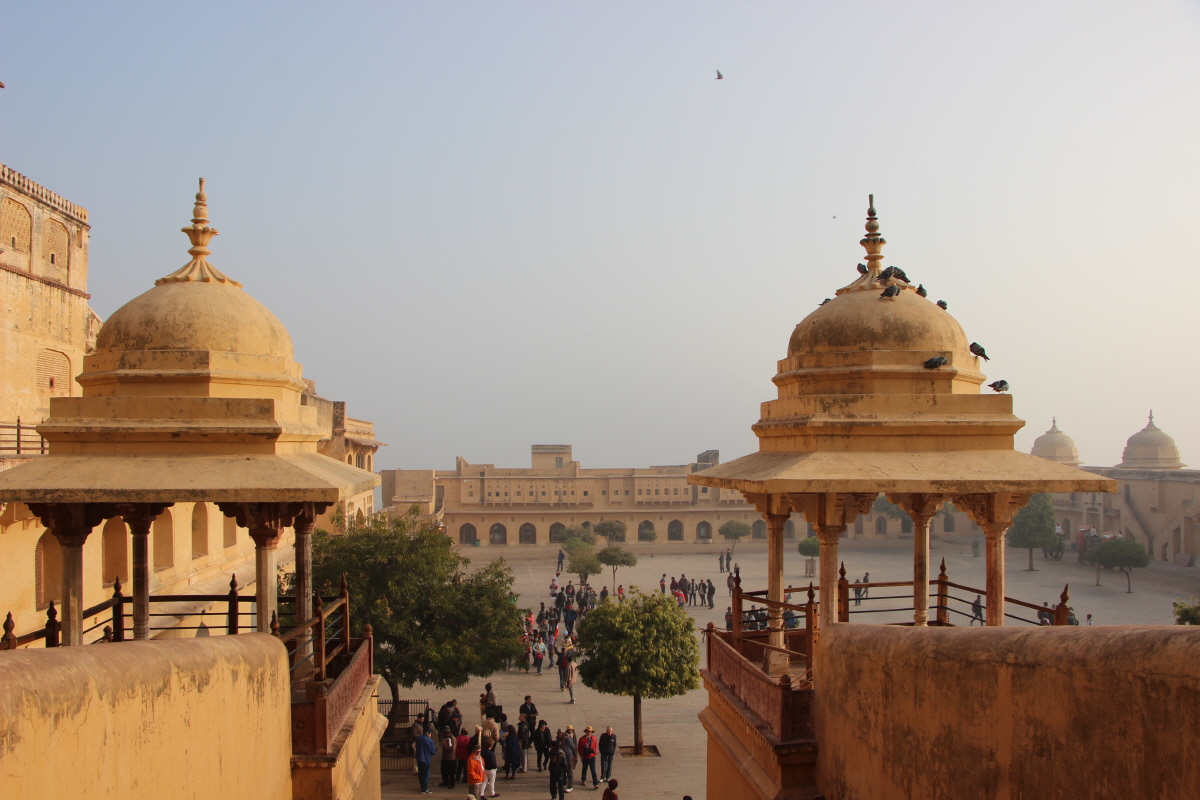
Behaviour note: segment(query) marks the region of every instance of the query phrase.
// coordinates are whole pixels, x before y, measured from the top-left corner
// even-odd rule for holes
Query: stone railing
[[[811,688],[799,689],[793,686],[791,676],[787,673],[776,679],[736,651],[721,632],[710,630],[707,636],[707,671],[764,723],[771,733],[781,741],[812,735],[811,712]]]

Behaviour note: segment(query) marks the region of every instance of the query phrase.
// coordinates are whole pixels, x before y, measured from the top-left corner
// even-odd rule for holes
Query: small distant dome
[[[1077,450],[1072,438],[1057,428],[1056,419],[1053,419],[1051,428],[1044,434],[1038,437],[1034,442],[1031,452],[1033,456],[1075,467],[1080,464]]]
[[[1154,425],[1152,411],[1147,426],[1129,438],[1123,453],[1122,462],[1117,466],[1121,468],[1144,469],[1179,469],[1184,468],[1174,439]]]

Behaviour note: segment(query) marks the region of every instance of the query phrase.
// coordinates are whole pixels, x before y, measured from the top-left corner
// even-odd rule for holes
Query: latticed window
[[[67,277],[69,250],[69,236],[65,226],[54,220],[45,220],[42,226],[41,245],[41,256],[44,272],[48,276],[65,282]]]
[[[47,349],[38,352],[36,368],[37,374],[36,381],[38,388],[51,390],[55,396],[70,396],[71,367],[69,358],[63,353]]]
[[[5,246],[22,253],[29,253],[32,235],[32,219],[29,211],[24,205],[10,198],[5,198],[0,203],[0,240]]]

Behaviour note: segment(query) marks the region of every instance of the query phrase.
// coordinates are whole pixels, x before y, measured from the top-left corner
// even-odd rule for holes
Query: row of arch
[[[490,526],[487,533],[489,545],[508,545],[508,527],[498,522]],[[474,545],[479,539],[479,530],[473,523],[463,523],[458,530],[459,544]],[[526,522],[517,529],[517,543],[522,544],[537,544],[537,527],[532,523]],[[672,520],[667,527],[667,541],[684,541],[684,524],[679,520]],[[638,541],[649,541],[658,537],[650,536],[650,532],[656,532],[653,522],[645,520],[638,524]],[[562,541],[562,533],[567,527],[564,523],[556,522],[548,527],[548,543],[557,543]],[[701,521],[695,525],[696,538],[700,540],[712,539],[713,529],[709,521]],[[584,521],[581,526],[588,530],[592,529],[592,522]],[[617,541],[626,541],[623,534]]]
[[[37,608],[45,608],[51,600],[61,602],[62,553],[58,540],[48,531],[38,539],[35,551],[35,591]],[[120,516],[107,520],[101,532],[101,560],[104,585],[110,587],[118,577],[126,586],[130,580],[130,539],[127,525]],[[154,520],[150,533],[149,554],[153,569],[158,572],[175,566],[175,515],[170,507]],[[200,502],[192,506],[190,532],[192,560],[209,555],[210,514],[207,503]],[[226,549],[237,544],[237,532],[236,520],[216,513],[221,520],[222,544]]]
[[[26,206],[11,198],[4,198],[0,203],[0,242],[4,247],[18,253],[29,254],[32,248],[33,230],[32,215]],[[69,265],[70,249],[70,235],[65,225],[53,219],[44,219],[41,225],[41,261],[52,277],[64,279]]]
[[[373,471],[373,454],[351,453],[346,455],[346,463],[361,469],[368,471]]]

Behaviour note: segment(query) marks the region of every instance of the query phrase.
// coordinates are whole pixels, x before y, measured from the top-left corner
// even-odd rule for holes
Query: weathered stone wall
[[[1107,798],[1165,799],[1195,796],[1200,779],[1200,630],[1194,628],[1113,626],[1088,628],[956,629],[837,624],[822,633],[817,661],[816,719],[819,744],[818,789],[838,800],[1054,798],[1060,800]]]
[[[10,800],[110,798],[160,800],[164,798],[292,800],[289,682],[286,651],[279,641],[264,633],[163,642],[142,642],[0,653],[0,797]]]

